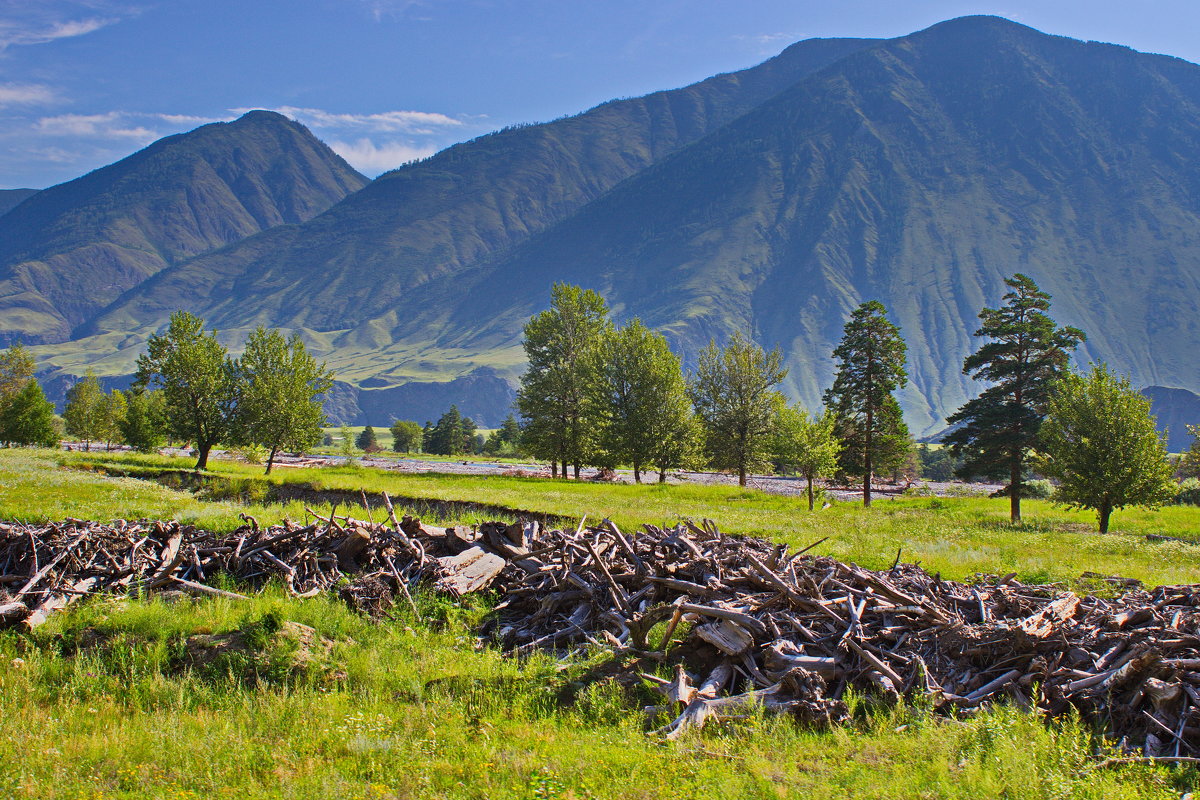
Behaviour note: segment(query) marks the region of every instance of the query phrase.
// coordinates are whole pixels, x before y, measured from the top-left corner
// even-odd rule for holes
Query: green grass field
[[[117,598],[87,600],[31,634],[0,633],[0,710],[7,733],[0,741],[0,794],[7,797],[70,798],[714,798],[992,798],[1177,798],[1198,780],[1195,770],[1140,766],[1094,769],[1099,745],[1076,719],[1052,724],[1006,707],[961,720],[944,720],[920,708],[878,710],[865,698],[853,699],[856,724],[845,730],[810,732],[780,718],[752,718],[665,744],[647,736],[640,707],[653,701],[647,692],[584,679],[601,656],[584,654],[563,664],[547,656],[508,660],[472,634],[487,600],[457,606],[431,596],[419,596],[420,623],[406,611],[379,625],[352,613],[331,597],[296,601],[270,588],[246,602],[211,599],[174,603]],[[713,517],[726,529],[803,543],[830,534],[825,551],[877,566],[894,559],[895,549],[955,576],[1017,569],[1028,576],[1075,577],[1083,568],[1156,580],[1189,580],[1200,564],[1200,548],[1178,543],[1150,545],[1141,534],[1160,531],[1200,539],[1200,508],[1124,513],[1117,520],[1121,533],[1102,537],[1085,531],[1092,518],[1030,503],[1031,526],[1015,530],[1004,524],[1004,501],[914,498],[865,510],[845,503],[812,515],[791,499],[715,487],[606,486],[541,480],[385,475],[358,469],[291,470],[276,479],[418,497],[469,499],[570,516],[610,516],[623,526],[672,520],[678,515]],[[179,465],[162,459],[0,449],[0,519],[166,517],[229,530],[242,510],[264,521],[303,516],[303,508],[211,502],[143,480],[101,475],[96,467],[160,470]],[[246,651],[214,663],[187,664],[187,636],[245,632]],[[274,633],[285,620],[311,626],[331,644],[301,664],[295,643]],[[249,480],[257,469],[217,461],[218,475]]]

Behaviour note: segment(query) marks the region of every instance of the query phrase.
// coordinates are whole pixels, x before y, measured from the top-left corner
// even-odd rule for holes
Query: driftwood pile
[[[653,685],[668,702],[649,711],[674,715],[658,733],[672,738],[709,720],[740,716],[757,707],[788,713],[810,724],[837,724],[846,720],[846,688],[890,702],[921,696],[948,713],[960,713],[1002,699],[1055,716],[1075,707],[1123,746],[1154,756],[1200,756],[1200,586],[1166,586],[1147,591],[1134,581],[1113,580],[1112,597],[1079,596],[1058,586],[1022,585],[1009,576],[984,578],[972,585],[942,580],[910,564],[876,572],[760,540],[724,535],[709,521],[624,533],[609,521],[573,530],[548,530],[534,522],[434,528],[410,517],[398,522],[388,502],[389,523],[376,524],[343,516],[317,517],[313,524],[261,527],[252,519],[233,533],[218,535],[173,523],[118,521],[110,526],[76,520],[41,526],[0,523],[0,623],[36,627],[51,613],[90,593],[176,590],[233,597],[242,596],[210,585],[222,573],[246,584],[277,579],[298,596],[333,591],[362,611],[381,615],[400,602],[418,611],[411,594],[419,584],[454,597],[487,589],[500,597],[486,633],[514,653],[596,646],[610,649],[627,673]]]

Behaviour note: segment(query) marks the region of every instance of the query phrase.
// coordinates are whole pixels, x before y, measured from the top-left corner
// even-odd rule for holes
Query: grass
[[[103,597],[82,602],[31,634],[0,632],[0,796],[51,798],[713,798],[861,798],[1174,798],[1197,784],[1195,771],[1139,766],[1094,770],[1098,744],[1086,726],[1073,718],[1050,724],[1008,707],[962,720],[944,720],[921,708],[879,709],[866,698],[851,698],[855,722],[848,729],[823,732],[803,729],[782,718],[750,718],[666,744],[649,737],[638,708],[654,701],[647,690],[588,677],[603,657],[585,652],[561,662],[546,655],[510,660],[473,635],[488,600],[460,606],[419,594],[420,623],[406,610],[376,625],[329,597],[295,600],[271,587],[247,601],[212,599],[179,602]],[[628,487],[508,479],[383,475],[360,469],[328,469],[280,476],[279,480],[321,481],[321,485],[516,503],[546,511],[609,513],[620,521],[665,520],[684,512],[800,541],[832,533],[834,549],[870,551],[866,541],[889,542],[870,558],[885,560],[896,535],[966,570],[1002,570],[981,547],[950,558],[961,542],[992,539],[999,552],[1016,551],[1023,536],[1053,542],[1063,554],[1087,539],[1125,541],[1129,554],[1076,559],[1099,572],[1133,564],[1147,574],[1179,568],[1157,565],[1134,534],[1102,537],[1073,530],[1084,519],[1037,504],[1030,509],[1044,527],[1016,531],[997,521],[1004,501],[919,499],[879,505],[868,513],[847,504],[812,515],[787,499],[715,487]],[[140,479],[107,477],[83,465],[156,471],[180,466],[171,459],[0,450],[0,519],[175,517],[227,530],[245,509],[267,522],[292,511],[285,507],[214,503]],[[188,665],[186,637],[246,631],[247,652],[215,663]],[[294,645],[273,635],[286,620],[308,625],[333,644],[299,667]],[[1127,515],[1130,525],[1196,527],[1195,511],[1171,509],[1167,517]],[[218,462],[217,473],[233,479],[252,475],[248,467]],[[958,530],[959,536],[940,548],[936,539]],[[1195,565],[1189,545],[1179,561]]]
[[[398,473],[355,467],[280,470],[267,479],[274,484],[295,483],[319,489],[364,490],[369,494],[387,491],[391,496],[427,500],[463,500],[575,519],[586,513],[593,521],[607,516],[626,529],[645,523],[672,524],[681,518],[713,518],[725,532],[764,537],[801,547],[828,535],[816,551],[875,568],[889,567],[900,548],[903,559],[958,580],[980,573],[1002,574],[1014,571],[1025,581],[1074,580],[1087,571],[1118,574],[1154,584],[1195,582],[1200,574],[1200,507],[1170,506],[1156,511],[1129,509],[1113,514],[1115,534],[1098,535],[1091,512],[1065,510],[1044,501],[1024,501],[1025,525],[1010,526],[1006,501],[986,498],[902,498],[878,502],[868,510],[855,503],[838,503],[821,512],[808,512],[805,500],[731,486],[610,484],[513,477]],[[190,460],[93,453],[54,455],[66,464],[159,470],[191,468]],[[211,463],[216,475],[256,482],[262,480],[257,467],[221,461]],[[1162,534],[1197,542],[1149,542],[1144,534]],[[272,519],[279,514],[277,506],[262,512]],[[5,511],[0,492],[0,516]]]

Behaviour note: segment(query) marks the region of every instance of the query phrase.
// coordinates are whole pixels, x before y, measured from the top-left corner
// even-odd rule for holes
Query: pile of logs
[[[245,587],[276,579],[299,597],[333,590],[360,610],[381,615],[400,602],[418,611],[412,595],[419,586],[456,597],[488,589],[499,597],[484,633],[516,655],[538,649],[608,648],[629,675],[657,689],[666,702],[648,710],[673,717],[658,733],[672,738],[711,719],[738,717],[757,707],[788,713],[810,724],[839,724],[847,719],[846,688],[890,703],[922,696],[946,713],[963,713],[1001,699],[1054,716],[1076,708],[1114,739],[1151,756],[1200,756],[1200,586],[1167,586],[1145,591],[1136,581],[1113,580],[1110,596],[1081,596],[1056,585],[1022,585],[1011,576],[982,578],[974,584],[946,581],[906,563],[878,572],[817,556],[763,540],[725,535],[710,522],[624,532],[611,522],[562,530],[526,523],[433,527],[409,517],[398,522],[388,502],[389,522],[380,524],[332,514],[307,525],[260,526],[251,518],[233,533],[218,535],[175,523],[118,521],[110,526],[76,520],[40,526],[0,523],[0,622],[33,628],[53,612],[92,592],[142,593],[168,589],[236,598],[242,596],[212,584],[218,574]]]

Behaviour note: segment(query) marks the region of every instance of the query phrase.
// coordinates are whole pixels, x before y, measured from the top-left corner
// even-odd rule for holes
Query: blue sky
[[[511,123],[547,120],[581,111],[605,100],[677,86],[758,63],[797,40],[813,37],[902,35],[952,17],[978,13],[998,14],[1051,33],[1114,42],[1200,62],[1200,3],[1182,0],[1144,0],[1140,3],[1072,0],[1009,0],[1000,3],[951,0],[557,0],[0,0],[0,188],[43,187],[65,181],[132,153],[157,138],[258,108],[278,109],[303,123],[369,176]]]

